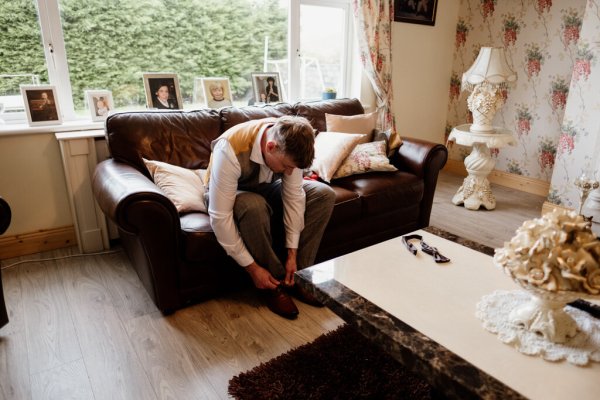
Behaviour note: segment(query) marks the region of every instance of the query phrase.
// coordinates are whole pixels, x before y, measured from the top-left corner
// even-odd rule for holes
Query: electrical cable
[[[113,254],[118,253],[124,251],[121,249],[117,250],[113,250],[100,252],[90,253],[86,253],[74,254],[63,256],[50,258],[40,259],[33,259],[23,260],[1,267],[0,270],[8,269],[21,264],[35,262],[51,261],[63,259],[76,257],[91,256],[100,255]]]

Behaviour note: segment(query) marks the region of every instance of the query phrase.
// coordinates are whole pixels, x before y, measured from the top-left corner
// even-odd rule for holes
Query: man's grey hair
[[[314,158],[314,145],[315,135],[314,130],[306,118],[295,116],[284,116],[279,118],[270,130],[273,139],[276,143],[279,149],[285,154],[290,157],[298,168],[303,169],[310,167]]]

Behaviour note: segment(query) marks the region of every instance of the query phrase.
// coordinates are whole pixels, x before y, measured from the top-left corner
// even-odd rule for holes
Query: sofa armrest
[[[149,178],[133,167],[124,163],[110,159],[99,163],[96,167],[92,182],[93,193],[105,215],[115,222],[119,228],[125,249],[144,286],[160,310],[166,314],[180,307],[179,286],[179,272],[180,234],[181,228],[179,216],[174,205]]]
[[[154,183],[138,170],[127,164],[110,159],[98,164],[94,173],[92,184],[93,192],[100,207],[107,217],[116,223],[119,228],[134,234],[138,232],[137,224],[130,214],[131,208],[138,204],[149,206],[153,204],[149,211],[162,213],[167,220],[171,219],[177,228],[180,222],[176,208],[173,204]]]
[[[419,223],[420,227],[424,227],[428,226],[439,172],[447,162],[448,154],[448,149],[443,145],[434,143],[419,139],[407,137],[402,137],[402,144],[391,160],[398,169],[409,172],[423,179],[424,183],[424,193],[420,208]]]
[[[448,154],[447,148],[443,145],[434,143],[420,139],[408,137],[402,137],[402,144],[394,155],[391,160],[397,168],[414,174],[422,178],[428,173],[428,169],[433,168],[436,174],[445,164],[447,160]]]

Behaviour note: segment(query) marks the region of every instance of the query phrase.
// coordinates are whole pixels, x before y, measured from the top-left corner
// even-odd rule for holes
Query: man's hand
[[[250,274],[254,284],[258,289],[275,289],[279,286],[280,282],[272,276],[270,272],[264,268],[260,266],[255,262],[245,267],[246,271]]]
[[[297,249],[288,248],[288,254],[286,262],[286,274],[284,282],[285,286],[294,286],[294,274],[297,270],[297,264],[296,259],[297,253]]]

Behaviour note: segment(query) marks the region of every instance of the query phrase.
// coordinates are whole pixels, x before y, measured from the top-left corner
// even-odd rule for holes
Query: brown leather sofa
[[[245,121],[272,116],[295,115],[306,117],[318,131],[326,131],[325,114],[352,115],[365,113],[361,103],[354,98],[305,103],[268,105],[263,107],[226,108],[219,110],[123,112],[109,116],[106,122],[106,136],[112,157],[97,166],[93,179],[93,189],[101,209],[118,227],[122,244],[146,289],[160,310],[167,313],[249,282],[245,273],[221,248],[211,229],[208,215],[201,213],[178,214],[175,207],[152,181],[141,157],[157,160],[191,169],[206,168],[209,160],[211,142],[230,127]],[[400,170],[396,172],[378,172],[352,176],[334,180],[331,185],[336,193],[336,203],[317,256],[317,261],[322,261],[428,226],[438,173],[447,160],[447,149],[442,145],[403,136],[403,144],[390,160]]]

